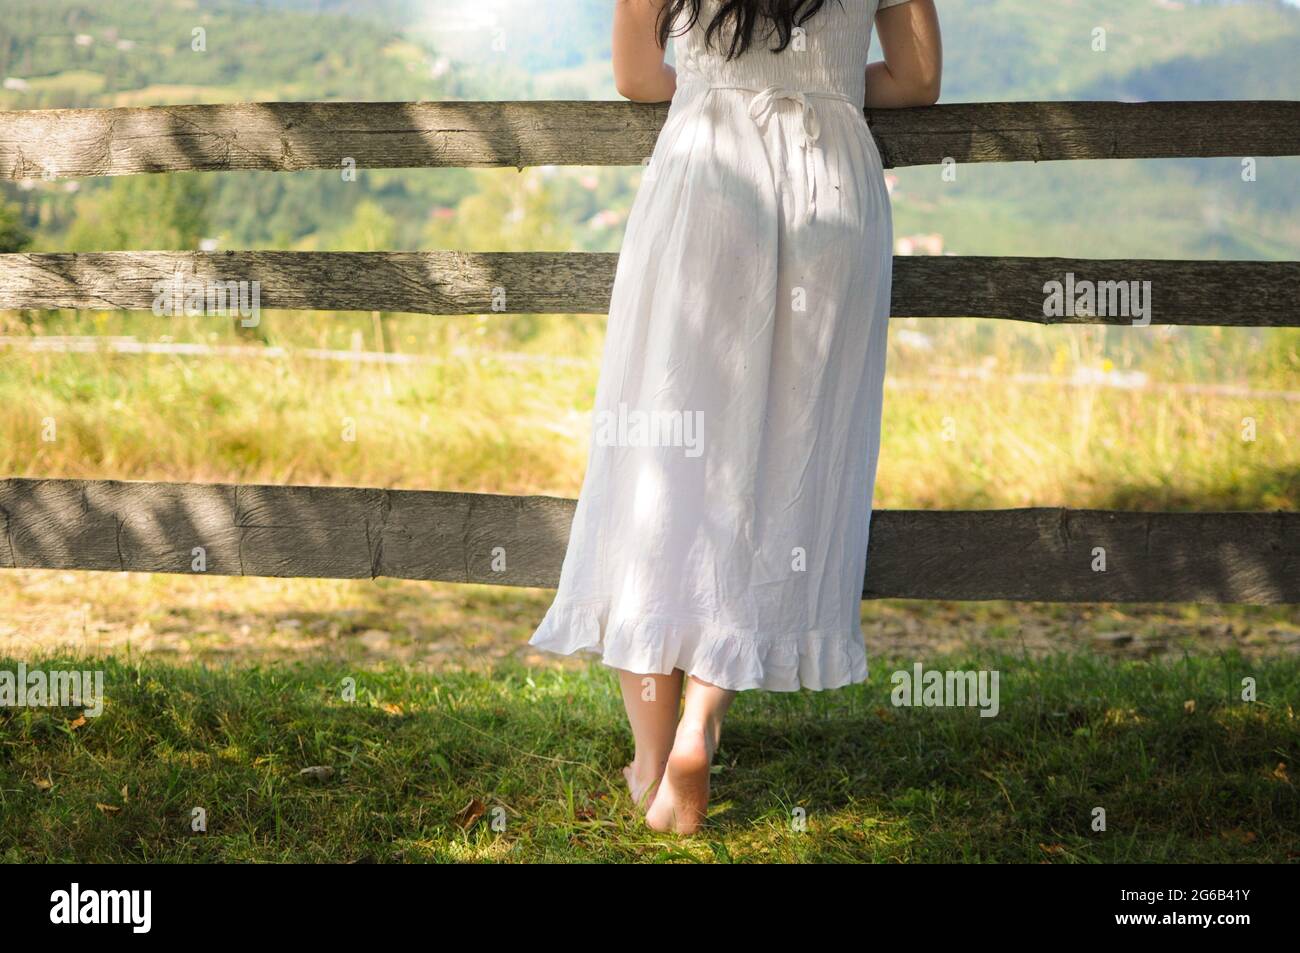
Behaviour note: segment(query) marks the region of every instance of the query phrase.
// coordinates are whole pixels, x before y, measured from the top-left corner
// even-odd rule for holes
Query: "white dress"
[[[674,42],[678,87],[631,210],[615,278],[593,420],[591,449],[556,596],[529,644],[561,654],[592,651],[610,666],[640,674],[684,672],[726,689],[830,689],[866,679],[867,665],[860,615],[879,440],[891,279],[892,218],[880,157],[863,115],[865,68],[877,0],[830,0],[806,25],[803,46],[771,54],[761,23],[749,51],[729,62],[703,39],[719,0],[704,0],[698,23]]]

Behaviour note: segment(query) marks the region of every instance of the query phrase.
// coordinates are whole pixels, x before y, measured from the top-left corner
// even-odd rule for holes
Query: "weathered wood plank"
[[[1083,102],[974,103],[901,110],[874,110],[867,114],[886,168],[937,164],[949,157],[960,163],[978,162],[1300,155],[1300,101],[1191,101],[1135,103]]]
[[[14,179],[117,175],[188,170],[271,170],[342,169],[347,161],[364,168],[574,165],[637,165],[650,155],[669,108],[666,103],[544,101],[536,102],[402,102],[267,103],[52,110],[0,111],[0,177]],[[1290,100],[1135,103],[1057,102],[948,104],[916,109],[870,111],[866,116],[886,167],[935,164],[950,158],[960,163],[1075,159],[1300,155],[1300,103]]]
[[[618,255],[611,253],[319,252],[234,251],[230,252],[137,252],[0,254],[0,308],[151,309],[161,288],[171,289],[171,282],[257,282],[261,309],[370,310],[437,314],[510,313],[605,313],[608,308]],[[1052,281],[1118,283],[1141,290],[1153,324],[1244,326],[1300,326],[1300,262],[1234,262],[941,256],[895,258],[891,313],[896,317],[984,316],[1047,324],[1076,323],[1130,325],[1139,319],[1131,298],[1128,313],[1044,315],[1045,285]]]
[[[1150,513],[1045,508],[981,511],[884,511],[873,521],[865,597],[940,598],[962,600],[1001,599],[1072,602],[1153,602],[1300,603],[1300,512]],[[1104,550],[1105,572],[1094,571],[1095,559]]]
[[[490,313],[497,310],[519,313],[602,313],[607,309],[617,255],[612,253],[341,252],[248,251],[244,252],[156,252],[0,254],[0,308],[70,308],[150,310],[161,292],[169,296],[177,282],[256,282],[262,309],[376,310],[436,314]]]
[[[552,588],[558,580],[573,510],[572,500],[369,488],[184,484],[104,481],[11,479],[0,481],[0,567],[19,567],[190,573],[201,549],[208,574],[335,578],[389,577]],[[1137,513],[1037,508],[993,511],[877,511],[873,517],[864,598],[1009,599],[1031,601],[1300,603],[1300,513]],[[1100,551],[1105,553],[1105,572],[1095,568]]]

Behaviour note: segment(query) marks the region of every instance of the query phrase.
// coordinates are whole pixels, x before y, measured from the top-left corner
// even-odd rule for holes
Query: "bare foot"
[[[623,774],[628,785],[630,795],[636,807],[644,813],[653,799],[656,787],[660,782],[662,771],[656,774],[642,770],[635,760],[623,768]]]
[[[646,822],[654,830],[689,835],[699,830],[707,813],[710,782],[710,768],[714,752],[712,740],[703,728],[683,725],[679,726],[663,779],[647,813]]]

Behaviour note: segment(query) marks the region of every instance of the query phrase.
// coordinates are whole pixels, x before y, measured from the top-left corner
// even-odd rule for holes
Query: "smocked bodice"
[[[705,30],[720,8],[720,0],[702,0],[700,16],[689,31],[673,38],[678,84],[697,82],[765,88],[774,85],[797,90],[838,93],[861,105],[865,98],[865,72],[874,16],[880,0],[826,0],[821,9],[794,33],[790,45],[777,54],[770,51],[778,42],[775,35],[765,36],[770,23],[761,20],[756,24],[753,41],[746,53],[729,61],[724,58],[730,39],[730,25],[715,33],[712,45],[705,47]],[[686,23],[684,13],[678,24]]]

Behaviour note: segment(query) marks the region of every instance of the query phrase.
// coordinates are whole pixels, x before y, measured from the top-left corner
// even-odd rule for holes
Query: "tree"
[[[188,250],[196,248],[208,229],[208,207],[211,196],[211,180],[198,173],[173,173],[153,175],[139,175],[112,179],[107,187],[82,192],[76,204],[76,219],[69,231],[67,245],[70,251],[155,250]]]
[[[0,253],[8,253],[21,251],[31,243],[31,235],[23,226],[20,215],[16,209],[0,201]]]

